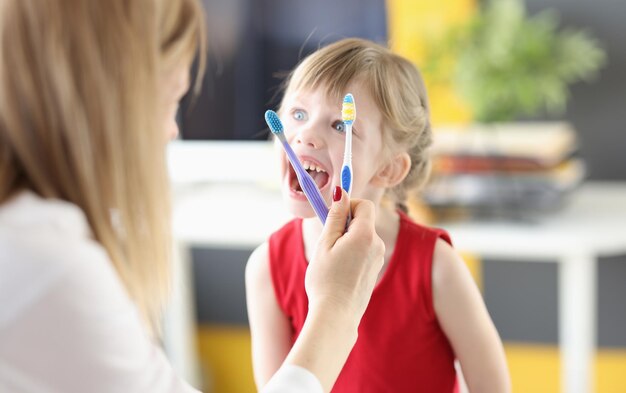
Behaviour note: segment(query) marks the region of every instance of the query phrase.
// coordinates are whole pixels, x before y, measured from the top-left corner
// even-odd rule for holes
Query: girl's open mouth
[[[328,185],[330,177],[328,173],[319,163],[306,159],[302,159],[302,165],[304,168],[314,180],[318,188],[321,190]],[[297,194],[304,194],[302,189],[299,183],[295,172],[293,168],[289,162],[288,165],[289,186],[291,191]]]

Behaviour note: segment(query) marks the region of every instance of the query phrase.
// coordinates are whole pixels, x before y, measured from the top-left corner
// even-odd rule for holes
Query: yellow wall
[[[423,64],[433,43],[442,37],[450,27],[468,20],[476,9],[476,0],[443,0],[439,1],[425,0],[387,0],[389,35],[391,48],[397,53],[411,60],[419,67]],[[454,91],[449,84],[435,84],[425,76],[431,107],[432,121],[434,125],[453,123],[468,123],[471,119],[471,113],[468,107]],[[444,62],[452,71],[453,59]]]
[[[202,368],[205,378],[204,390],[208,393],[252,393],[256,391],[252,375],[250,334],[247,327],[229,326],[210,326],[204,325],[199,328],[198,342]],[[512,380],[514,392],[552,393],[560,392],[560,363],[558,347],[551,345],[536,345],[525,343],[505,343],[505,349]],[[626,384],[626,350],[615,350],[603,349],[598,352],[595,363],[595,391],[601,393],[624,393]]]
[[[626,389],[626,349],[613,350],[609,349],[604,349],[598,352],[595,364],[595,391],[599,393],[623,393]]]
[[[561,392],[559,350],[555,346],[506,343],[505,348],[513,385],[513,392],[527,392],[544,393]],[[597,353],[594,365],[594,391],[600,393],[623,393],[626,389],[626,350],[620,350],[602,349]]]
[[[252,373],[251,350],[251,341],[248,327],[232,326],[201,325],[198,330],[198,341],[200,361],[204,379],[204,390],[208,393],[252,393],[256,391]]]

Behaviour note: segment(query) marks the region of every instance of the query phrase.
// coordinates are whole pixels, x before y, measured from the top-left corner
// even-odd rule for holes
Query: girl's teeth
[[[325,172],[322,168],[318,167],[314,164],[305,161],[305,162],[302,163],[304,169],[307,170],[312,170],[318,172]]]

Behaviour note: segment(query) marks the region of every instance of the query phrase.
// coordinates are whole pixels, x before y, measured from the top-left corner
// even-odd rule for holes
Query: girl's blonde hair
[[[155,327],[169,290],[170,222],[169,188],[165,160],[165,125],[159,123],[160,86],[166,75],[177,67],[189,66],[196,51],[200,48],[202,69],[205,31],[202,9],[196,0],[74,0],[52,1],[28,0],[3,0],[0,8],[0,204],[22,189],[28,189],[45,198],[55,198],[71,202],[83,210],[96,240],[106,249],[123,283],[151,329]]]
[[[323,88],[329,97],[341,99],[349,84],[356,80],[365,84],[383,116],[383,140],[390,149],[406,149],[411,159],[411,167],[405,179],[397,186],[389,190],[388,195],[400,206],[406,210],[405,202],[409,191],[421,187],[427,179],[430,172],[430,159],[428,155],[428,148],[432,142],[432,134],[430,125],[428,100],[424,82],[417,68],[408,60],[373,42],[363,39],[352,38],[341,40],[320,49],[305,58],[285,80],[285,96],[303,88],[308,89]],[[358,97],[355,98],[358,118]]]

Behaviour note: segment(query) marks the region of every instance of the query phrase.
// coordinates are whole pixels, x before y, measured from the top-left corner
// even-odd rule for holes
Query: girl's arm
[[[246,267],[246,292],[248,315],[251,332],[252,344],[252,354],[254,377],[258,389],[262,388],[279,368],[285,359],[291,347],[291,329],[289,321],[280,308],[275,295],[269,265],[268,243],[264,243],[255,250],[250,257]]]
[[[433,259],[433,270],[432,274],[434,306],[440,325],[447,336],[461,365],[464,377],[470,392],[511,392],[511,386],[502,342],[485,306],[480,293],[463,261],[449,244],[439,238],[436,244]]]

